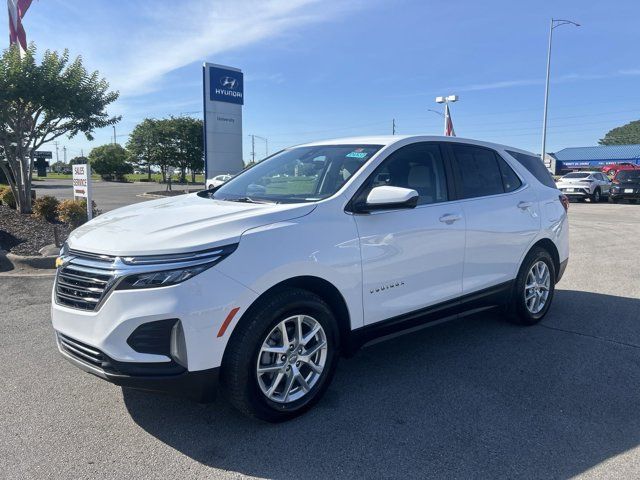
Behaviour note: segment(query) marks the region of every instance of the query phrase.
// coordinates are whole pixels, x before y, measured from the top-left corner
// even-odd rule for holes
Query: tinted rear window
[[[553,178],[539,157],[512,151],[506,151],[528,170],[542,184],[551,188],[556,188]]]
[[[502,173],[500,169],[496,155],[493,151],[485,148],[471,145],[457,144],[453,144],[452,149],[456,160],[455,165],[456,165],[462,189],[461,194],[462,198],[472,198],[500,194],[505,192]]]
[[[563,178],[585,178],[589,177],[590,174],[588,173],[569,173],[562,177]]]
[[[637,170],[633,171],[623,171],[619,172],[616,178],[617,180],[624,181],[640,181],[640,170]]]

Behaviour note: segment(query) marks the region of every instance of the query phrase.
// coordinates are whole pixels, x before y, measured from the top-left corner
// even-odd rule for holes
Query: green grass
[[[33,179],[36,180],[44,180],[45,178],[50,179],[72,179],[72,175],[70,174],[66,174],[60,173],[49,172],[46,177],[39,177],[35,175],[34,175]],[[96,180],[100,178],[99,175],[97,175],[93,174],[91,178]]]
[[[148,173],[144,173],[140,174],[128,174],[124,177],[129,181],[147,181],[148,177]],[[156,182],[160,182],[162,177],[161,173],[151,173],[151,181]],[[197,174],[195,178],[197,183],[204,183],[204,174]],[[175,174],[171,177],[173,182],[177,182],[179,178],[179,174]],[[187,182],[191,182],[191,175],[187,174],[186,178]]]
[[[266,186],[266,194],[279,194],[283,195],[292,194],[312,194],[315,190],[316,177],[304,177],[288,177],[272,178],[270,183]]]
[[[72,179],[72,174],[52,173],[48,173],[46,177],[38,177],[34,175],[33,179],[36,181],[44,180],[45,178],[50,179]],[[126,180],[131,182],[140,181],[146,181],[149,175],[145,174],[129,174],[125,175]],[[152,173],[151,178],[151,182],[160,182],[162,177],[160,173]],[[204,175],[199,173],[196,177],[196,183],[204,183]],[[174,174],[172,178],[173,182],[177,182],[180,175]],[[100,176],[92,173],[92,180],[99,180]],[[191,176],[187,174],[187,181],[191,182]]]

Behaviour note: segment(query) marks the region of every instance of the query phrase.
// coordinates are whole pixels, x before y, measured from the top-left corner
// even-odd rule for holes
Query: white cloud
[[[177,2],[133,2],[122,8],[108,9],[95,2],[84,16],[70,4],[60,3],[60,7],[68,9],[73,18],[69,23],[84,23],[83,29],[65,28],[41,30],[42,36],[46,33],[47,44],[70,45],[73,55],[82,52],[90,67],[98,69],[108,80],[113,88],[118,89],[124,97],[147,93],[157,88],[164,75],[186,65],[290,33],[312,23],[331,19],[360,5],[360,1],[345,6],[342,2],[322,0],[247,0],[213,1],[182,0]],[[264,79],[278,83],[282,81],[281,74],[267,72]]]

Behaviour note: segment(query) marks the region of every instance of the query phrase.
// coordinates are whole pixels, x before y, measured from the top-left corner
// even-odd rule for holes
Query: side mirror
[[[415,190],[406,188],[390,186],[379,186],[372,189],[367,196],[366,201],[356,206],[355,212],[364,213],[376,210],[407,209],[416,207],[418,201],[419,195]]]

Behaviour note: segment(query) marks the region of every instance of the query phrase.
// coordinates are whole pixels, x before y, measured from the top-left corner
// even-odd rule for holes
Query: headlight
[[[238,244],[234,244],[209,250],[182,254],[159,255],[155,256],[127,257],[122,258],[122,262],[127,265],[126,269],[143,270],[138,272],[124,273],[124,277],[118,284],[116,290],[138,289],[164,287],[179,284],[195,276],[217,264],[236,249]],[[180,266],[181,262],[185,266]]]
[[[177,269],[155,272],[151,272],[131,275],[124,278],[117,286],[117,290],[136,289],[163,287],[177,284],[185,281],[195,276],[211,267],[214,263],[207,264]]]

